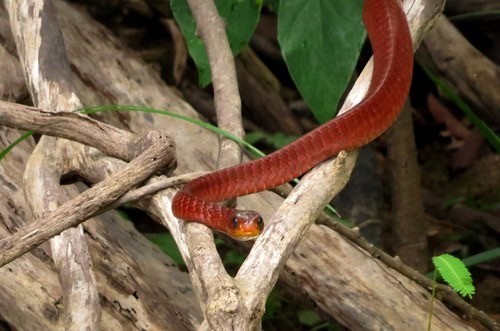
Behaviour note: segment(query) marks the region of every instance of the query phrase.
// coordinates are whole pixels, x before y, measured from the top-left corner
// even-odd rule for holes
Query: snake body
[[[253,211],[243,211],[225,207],[215,203],[228,199],[262,191],[278,186],[303,174],[322,161],[334,156],[343,150],[350,151],[365,145],[379,136],[391,126],[400,112],[409,92],[413,66],[413,48],[408,25],[399,0],[365,0],[363,7],[363,19],[373,51],[374,61],[374,69],[370,87],[364,99],[350,110],[317,128],[289,145],[265,157],[256,160],[220,170],[201,177],[186,184],[174,197],[172,207],[175,216],[186,221],[193,221],[205,224],[214,229],[225,233],[237,239],[244,240],[257,236],[263,230],[263,221],[259,214]]]

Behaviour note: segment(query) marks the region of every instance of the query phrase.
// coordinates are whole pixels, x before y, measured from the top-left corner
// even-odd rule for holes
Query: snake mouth
[[[241,230],[237,230],[239,231],[226,232],[230,237],[236,240],[241,241],[247,241],[256,239],[260,234],[262,232],[253,230],[249,231]]]

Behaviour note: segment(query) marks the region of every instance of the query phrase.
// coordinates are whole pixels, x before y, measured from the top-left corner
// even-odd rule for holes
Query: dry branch
[[[34,248],[40,244],[65,230],[78,224],[95,215],[103,208],[117,199],[138,184],[142,182],[153,174],[164,169],[173,163],[175,159],[174,143],[164,134],[159,134],[156,142],[142,154],[106,180],[101,182],[37,220],[24,227],[11,236],[0,240],[0,267]]]
[[[100,286],[99,295],[103,308],[103,317],[102,328],[107,329],[122,329],[134,326],[140,329],[191,329],[195,326],[198,313],[186,282],[186,277],[182,277],[172,262],[165,257],[130,226],[120,220],[108,216],[100,218],[107,223],[93,221],[87,224],[86,229],[93,254],[94,264]],[[2,276],[2,304],[2,317],[16,329],[61,329],[63,317],[60,301],[61,292],[49,258],[40,249],[34,251],[39,258],[29,254],[0,269]],[[2,162],[2,209],[3,221],[10,230],[14,229],[13,220],[29,217],[30,211],[22,205],[25,204],[19,184],[20,180],[19,169],[23,169],[27,154],[17,153],[25,150],[23,142]],[[5,129],[1,131],[2,143],[14,140],[15,130]],[[163,94],[166,103],[175,104],[179,101],[168,88]],[[92,159],[102,159],[101,153],[92,153]],[[15,182],[8,176],[13,173],[17,177]],[[2,83],[10,76],[1,76]],[[6,132],[10,132],[9,139],[5,140]],[[2,227],[2,237],[7,236]],[[29,312],[22,307],[30,306]],[[0,7],[0,22],[3,17]],[[168,303],[173,299],[177,304]],[[189,309],[193,314],[185,314]],[[13,77],[22,77],[22,73]],[[13,297],[17,303],[13,306]],[[10,83],[9,87],[18,86]],[[11,204],[11,199],[17,202]],[[36,262],[41,258],[41,263]],[[9,165],[16,162],[14,166]]]
[[[211,232],[200,224],[187,224],[185,238],[193,266],[190,271],[193,281],[193,285],[197,290],[206,319],[205,328],[208,323],[215,330],[224,330],[233,328],[237,325],[243,326],[238,321],[239,316],[234,314],[234,309],[240,305],[239,290],[233,280],[226,272],[215,246]],[[215,4],[212,0],[188,0],[189,6],[195,18],[198,32],[206,48],[211,70],[214,93],[214,101],[217,117],[218,126],[239,138],[243,138],[244,133],[242,125],[241,110],[241,101],[239,96],[235,66],[225,29],[225,25],[218,13]],[[221,138],[219,142],[219,151],[217,159],[217,168],[220,169],[239,164],[242,158],[242,150],[238,144],[226,138]]]
[[[404,327],[408,321],[417,325],[427,316],[427,303],[424,291],[406,278],[389,270],[331,231],[314,225],[286,264],[283,275],[285,281],[297,291],[303,288],[318,304],[323,310],[352,327]],[[164,88],[153,73],[128,54],[124,54],[114,40],[102,40],[103,30],[92,26],[88,20],[83,20],[65,5],[58,4],[63,13],[60,18],[61,24],[70,28],[65,31],[69,36],[71,60],[80,77],[84,78],[86,85],[79,82],[80,91],[92,102],[140,103],[146,98],[150,104],[156,107],[165,107],[194,116],[192,109],[179,100],[165,98],[172,93]],[[212,135],[184,123],[165,120],[157,116],[145,116],[137,114],[108,117],[115,123],[126,123],[136,130],[146,130],[154,126],[164,126],[172,131],[183,153],[179,153],[179,167],[184,171],[209,167],[212,163],[216,138]],[[240,199],[242,207],[261,211],[264,216],[269,216],[281,201],[268,192]],[[434,319],[435,328],[464,329],[458,319],[438,303],[435,310],[440,319]],[[158,204],[165,220],[173,220],[173,225],[182,226],[171,215],[169,202],[173,193],[171,189],[168,193],[156,195],[154,199],[164,199]],[[437,7],[426,7],[417,1],[412,8],[423,23]],[[115,54],[112,60],[101,54]],[[365,77],[362,86],[367,87],[369,79]],[[127,93],[123,93],[121,87],[127,83]],[[78,42],[83,35],[89,43]],[[112,80],[107,74],[113,69]],[[363,298],[371,298],[369,302],[363,302]],[[96,62],[102,66],[97,71]],[[127,76],[122,72],[128,69]],[[395,303],[394,298],[401,299]],[[390,311],[390,318],[386,315]]]
[[[194,330],[199,323],[201,316],[194,293],[190,290],[188,274],[179,270],[176,264],[135,229],[131,223],[125,221],[115,213],[111,212],[84,222],[85,237],[93,260],[93,269],[96,275],[102,309],[102,318],[101,325],[103,330],[147,329],[152,330]],[[64,330],[61,297],[62,293],[58,277],[51,259],[49,245],[43,245],[8,264],[0,268],[0,308],[3,324],[7,323],[12,329],[23,330]],[[30,212],[22,193],[22,171],[34,145],[33,141],[27,140],[17,146],[0,164],[0,174],[2,181],[0,188],[0,237],[5,238],[13,232],[29,223]],[[3,148],[19,136],[19,131],[4,128],[0,133],[0,148]]]
[[[0,125],[6,126],[23,130],[31,130],[38,133],[71,140],[77,142],[96,148],[108,155],[113,156],[128,161],[140,154],[141,150],[137,150],[137,143],[135,135],[131,133],[73,112],[61,112],[47,111],[40,109],[12,103],[0,101]]]
[[[192,173],[180,175],[173,177],[168,178],[166,177],[160,177],[156,178],[153,182],[141,187],[126,193],[118,199],[113,203],[106,208],[112,209],[116,208],[124,204],[138,201],[149,195],[152,195],[164,189],[179,185],[184,184],[191,181],[200,176],[207,174],[206,172],[199,172],[195,173]]]
[[[257,241],[254,248],[245,264],[252,267],[243,266],[240,273],[244,274],[245,270],[251,270],[251,277],[248,277],[253,281],[247,283],[245,277],[238,278],[242,295],[247,307],[242,307],[238,303],[238,293],[231,288],[224,292],[227,296],[224,307],[228,309],[222,311],[231,317],[230,321],[235,325],[239,327],[255,327],[259,322],[257,318],[263,313],[262,307],[266,296],[266,290],[273,286],[275,278],[284,262],[287,255],[279,256],[279,254],[274,255],[271,253],[277,250],[290,252],[303,234],[293,228],[293,224],[296,224],[298,229],[304,229],[304,224],[310,224],[312,217],[300,222],[298,218],[286,220],[288,222],[276,222],[269,226],[267,231],[276,231],[282,234],[278,239],[291,233],[292,235],[284,241],[289,245],[279,246],[281,242],[274,242],[263,249],[257,249],[260,241],[265,241],[267,237],[272,237],[265,232]],[[423,16],[432,21],[433,14],[439,12],[438,5],[431,8],[425,7],[422,3],[412,4],[416,6],[411,6],[413,14],[409,16],[419,22],[423,26],[413,26],[412,31],[420,38],[428,26],[423,23],[420,16]],[[361,99],[368,87],[370,74],[365,72],[358,84],[354,89],[356,97],[350,99],[350,104],[345,106],[345,109],[349,109],[352,105]],[[361,311],[357,310],[356,311],[348,310],[349,313],[354,314],[351,319],[341,321],[351,326],[354,319],[360,326],[365,325],[369,325],[374,322],[369,316],[370,314],[365,315],[367,320],[360,319]],[[442,317],[440,321],[434,321],[442,328],[463,329],[464,327],[455,318],[450,315],[447,319]],[[175,229],[175,224],[171,225],[169,220],[172,216],[167,207],[166,211],[159,210],[161,218],[168,222],[172,233],[181,241],[183,240],[182,230]],[[419,311],[414,309],[410,312],[412,320],[417,323],[425,325],[427,318],[427,307],[421,306],[423,311],[420,314]],[[169,194],[156,197],[157,202],[156,205],[169,204],[172,195],[172,191]],[[325,298],[323,290],[318,292],[316,288],[308,293],[314,298],[316,294],[320,296],[325,304]],[[378,326],[383,327],[389,327],[389,325],[384,323],[397,323],[391,325],[394,327],[398,322],[388,317]],[[301,266],[300,271],[304,277],[304,272],[308,274],[308,277],[317,278],[317,273],[311,273],[307,271]],[[351,284],[357,289],[352,289],[357,304],[359,304],[360,297],[354,294],[359,291],[358,284]],[[271,254],[266,258],[264,263],[257,262],[254,256],[262,257],[266,254]],[[412,287],[415,292],[421,292],[416,285],[406,282],[405,288]],[[409,308],[404,308],[399,311],[402,316],[408,317]],[[328,310],[339,305],[339,301],[329,306],[321,305],[322,308]],[[315,180],[316,187],[326,185],[324,179],[320,180]],[[260,289],[264,289],[262,295],[253,286],[252,282],[258,284]],[[355,282],[364,283],[363,276],[359,275]],[[438,314],[448,315],[444,311],[441,305]],[[272,219],[281,219],[282,215],[276,214]],[[337,312],[336,316],[344,316],[344,312]],[[318,251],[310,247],[314,254],[319,255]],[[376,307],[370,307],[377,310],[378,314],[384,314]],[[342,264],[342,260],[337,259],[337,263]],[[349,274],[353,276],[353,270],[349,270]],[[327,266],[326,262],[323,262],[323,267]],[[256,283],[256,275],[258,275],[259,279]],[[281,213],[286,213],[286,207]],[[396,297],[402,294],[392,294]],[[416,296],[409,300],[411,301],[415,300]],[[370,264],[366,260],[363,264]],[[345,259],[349,259],[349,256],[344,256]],[[322,281],[319,281],[314,284],[320,284]],[[325,167],[333,161],[326,163]],[[317,236],[319,231],[314,231]],[[301,261],[306,264],[307,268],[307,261]],[[429,21],[423,21],[429,25]],[[314,172],[307,176],[313,176]],[[342,300],[345,300],[345,296],[342,296]],[[309,216],[315,215],[312,212]],[[318,241],[313,241],[313,245]],[[322,260],[326,256],[321,256]],[[215,280],[220,280],[217,276]],[[368,284],[367,286],[362,288],[369,288]],[[249,322],[244,320],[249,318]],[[392,287],[386,287],[387,290]],[[399,325],[403,327],[404,323]],[[400,278],[399,283],[403,280]],[[306,199],[303,195],[302,199]],[[241,316],[233,316],[237,314]],[[289,231],[282,231],[286,229]]]
[[[232,286],[227,288],[220,294],[226,296],[220,300],[226,304],[219,306],[221,313],[228,315],[229,326],[246,327],[253,327],[257,326],[259,322],[258,318],[263,312],[263,303],[266,297],[266,291],[272,287],[277,275],[285,260],[286,254],[282,256],[272,254],[275,250],[290,252],[303,234],[299,231],[293,228],[293,224],[298,224],[297,229],[306,228],[312,222],[313,218],[309,217],[301,222],[296,217],[290,219],[285,222],[276,222],[269,226],[265,233],[257,240],[254,249],[245,263],[248,267],[243,266],[240,272],[243,275],[246,269],[250,273],[248,278],[252,281],[247,283],[246,277],[238,277],[241,291],[246,307],[242,307],[238,302],[239,294]],[[178,241],[183,241],[184,237],[181,226],[171,222],[172,215],[169,210],[170,202],[173,192],[157,196],[153,199],[156,206],[167,205],[167,210],[159,209],[159,217],[169,224],[169,228]],[[463,329],[464,327],[451,315],[446,318],[441,317],[441,320],[435,322],[442,328]],[[362,88],[354,89],[357,93],[354,103],[360,99],[367,90],[370,75],[365,73],[359,83]],[[412,321],[424,325],[427,319],[427,307],[422,307],[423,311],[420,314],[417,309],[410,312]],[[257,249],[260,241],[264,241],[270,237],[276,240],[291,233],[292,235],[285,241],[288,245],[279,246],[281,242],[274,242],[263,249]],[[422,12],[429,14],[428,18],[432,16],[434,10],[434,14],[438,8],[434,7],[428,12],[424,6],[413,6],[414,14],[417,18]],[[367,322],[359,319],[361,311],[357,310],[352,319],[342,321],[348,324],[357,319],[360,326],[365,325],[372,325],[362,323],[373,323],[373,320],[367,316]],[[401,317],[407,318],[409,309],[405,308],[399,311]],[[422,27],[414,28],[418,36],[421,36],[426,27]],[[270,235],[265,235],[271,231],[276,231],[284,235],[282,236],[273,237]],[[419,287],[407,282],[406,288],[412,287],[415,292],[423,293],[417,289]],[[308,292],[313,296],[320,293],[324,303],[324,293],[315,288],[314,293]],[[265,254],[270,254],[267,258],[263,259],[264,263],[258,261],[253,256],[261,257]],[[318,186],[325,185],[324,179],[312,181]],[[256,291],[252,282],[256,283],[259,289],[264,289],[263,293]],[[438,308],[440,315],[447,315],[443,309],[443,305]],[[386,323],[399,323],[389,318],[383,320]],[[323,309],[331,309],[337,305],[334,304],[328,307],[322,306]],[[282,215],[276,214],[272,219],[281,219]],[[316,276],[316,272],[311,274],[308,269],[306,273],[311,277],[312,275]],[[303,275],[305,271],[301,264],[300,271]],[[362,276],[356,280],[363,284]],[[287,208],[283,208],[282,213],[288,212]],[[219,276],[215,276],[215,281],[220,281]],[[359,296],[355,296],[355,301],[360,301]],[[389,327],[389,325],[380,324],[380,327]],[[331,161],[322,166],[327,168]],[[314,253],[318,255],[318,251],[311,248]],[[354,294],[361,289],[353,289]],[[315,212],[311,212],[308,216],[313,216]],[[186,261],[189,265],[190,261],[189,256]],[[349,274],[353,275],[353,270],[349,270]],[[181,249],[185,257],[187,253]],[[337,260],[338,264],[342,264],[341,260]],[[313,176],[314,172],[307,176]],[[411,302],[417,298],[414,296]],[[343,258],[349,259],[348,255]],[[345,107],[350,108],[352,104]],[[307,200],[303,195],[302,199]],[[399,282],[403,281],[400,277]],[[216,274],[219,275],[219,269]],[[307,266],[307,262],[303,261]],[[397,294],[393,294],[397,298]],[[341,300],[345,300],[344,296]],[[340,312],[340,316],[344,315]],[[402,327],[404,323],[399,325]],[[368,263],[368,260],[363,263]],[[350,313],[355,313],[351,310]],[[328,264],[324,264],[323,267]]]
[[[69,65],[66,56],[64,43],[51,0],[39,0],[33,1],[13,0],[6,2],[6,8],[9,14],[11,29],[33,102],[51,110],[55,108],[70,109],[81,107],[81,103],[74,93]],[[67,330],[75,330],[80,327],[95,330],[100,329],[101,309],[96,282],[89,251],[84,237],[82,227],[63,232],[50,240],[52,257],[58,271],[60,282],[64,292],[63,297],[65,326]],[[60,178],[57,173],[64,165],[64,152],[71,149],[71,144],[46,136],[41,138],[27,164],[24,179],[24,191],[35,218],[40,217],[65,201],[68,193],[59,187]]]

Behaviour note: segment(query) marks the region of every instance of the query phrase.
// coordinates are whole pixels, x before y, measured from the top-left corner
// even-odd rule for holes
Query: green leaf
[[[312,110],[317,120],[322,123],[328,121],[336,114],[339,101],[353,73],[365,35],[361,17],[362,0],[307,0],[289,0],[280,2],[278,22],[278,40],[290,73],[302,96]]]
[[[148,239],[155,244],[166,254],[178,265],[185,266],[185,264],[181,254],[177,247],[174,239],[170,233],[163,233],[161,234],[155,234],[147,235]]]
[[[261,7],[263,1],[249,0],[216,0],[215,2],[220,16],[225,20],[226,26],[226,32],[233,55],[237,55],[247,43],[251,37],[258,21]],[[196,24],[186,0],[171,0],[171,5],[174,16],[186,40],[190,55],[193,59],[198,69],[200,85],[204,87],[211,82],[211,76],[209,63],[206,51],[203,43],[196,33]]]
[[[487,262],[495,259],[500,258],[500,247],[498,247],[493,249],[489,250],[483,252],[463,259],[463,261],[464,265],[468,267]]]
[[[4,149],[0,151],[0,161],[17,145],[28,138],[34,134],[34,132],[32,131],[27,131],[23,134],[17,139],[12,143],[9,145]]]
[[[298,318],[301,323],[307,326],[311,326],[317,323],[321,320],[318,314],[313,310],[303,310],[296,313],[298,314]]]
[[[470,299],[475,292],[474,284],[473,286],[472,282],[472,278],[470,273],[464,264],[461,260],[455,257],[448,254],[444,254],[432,258],[432,261],[436,268],[439,272],[442,277],[454,290],[464,297],[468,296]]]

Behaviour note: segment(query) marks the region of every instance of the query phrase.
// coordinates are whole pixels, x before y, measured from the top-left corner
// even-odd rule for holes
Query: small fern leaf
[[[457,292],[464,297],[469,296],[467,297],[472,298],[472,296],[475,292],[475,288],[472,282],[472,278],[470,273],[464,264],[461,260],[451,255],[447,254],[443,254],[432,258],[433,263],[436,268],[439,272],[444,280]]]

